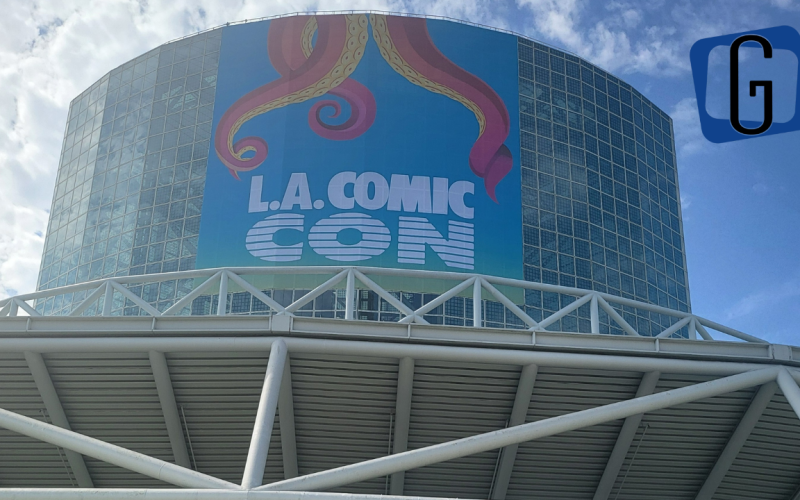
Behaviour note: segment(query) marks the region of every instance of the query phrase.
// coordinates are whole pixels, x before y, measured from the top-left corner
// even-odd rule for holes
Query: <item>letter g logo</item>
[[[744,125],[740,117],[739,88],[739,50],[744,44],[749,47],[759,45],[763,52],[763,59],[773,59],[773,50],[790,50],[800,59],[800,34],[791,26],[780,26],[772,28],[703,39],[693,44],[690,55],[699,115],[703,134],[710,142],[723,143],[756,137],[800,130],[800,112],[797,108],[800,103],[800,70],[798,74],[794,115],[789,121],[782,123],[773,123],[774,107],[782,103],[774,103],[773,80],[753,80],[749,82],[749,95],[754,98],[759,87],[764,88],[764,117],[762,122],[754,127]],[[730,118],[726,119],[712,117],[707,110],[708,92],[714,89],[708,90],[709,56],[712,50],[720,46],[730,47]]]
[[[731,46],[730,51],[730,109],[731,116],[730,121],[735,130],[746,135],[757,135],[761,134],[769,129],[773,120],[773,82],[768,80],[750,81],[750,96],[755,98],[757,87],[764,87],[764,120],[762,124],[754,129],[747,128],[742,125],[739,118],[739,63],[738,52],[741,45],[750,40],[758,43],[763,47],[764,58],[768,59],[772,58],[772,46],[766,38],[758,35],[746,35],[736,39]]]

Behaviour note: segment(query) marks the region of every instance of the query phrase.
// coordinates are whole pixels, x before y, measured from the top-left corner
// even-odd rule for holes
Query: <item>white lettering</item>
[[[449,189],[449,205],[454,214],[465,219],[474,219],[474,208],[466,206],[464,198],[466,194],[474,194],[474,185],[472,182],[464,181],[457,181],[452,184]]]
[[[449,267],[453,267],[470,270],[474,270],[474,228],[473,224],[454,221],[449,221],[449,230],[448,239],[444,239],[432,224],[425,218],[400,216],[399,220],[398,241],[398,263],[420,264],[424,265],[426,256],[426,245],[430,247],[445,263]]]
[[[356,203],[363,208],[370,210],[376,210],[382,208],[386,203],[389,196],[389,187],[385,178],[379,174],[374,172],[364,172],[358,176],[355,183],[354,190],[354,195]],[[370,184],[374,186],[374,192],[372,197],[369,196],[369,190]]]
[[[387,210],[392,211],[431,213],[431,201],[430,178],[426,176],[413,176],[409,182],[409,175],[392,174],[387,206]]]
[[[246,239],[246,249],[254,256],[266,261],[277,262],[285,262],[301,260],[303,247],[302,242],[290,245],[280,245],[274,241],[274,237],[277,232],[284,230],[291,230],[304,232],[304,216],[297,214],[277,214],[266,218],[256,224],[248,231]]]
[[[436,177],[433,180],[433,213],[447,215],[448,211],[449,197],[448,191],[449,179]]]
[[[356,172],[340,172],[331,179],[328,186],[328,199],[333,206],[340,209],[348,210],[354,208],[354,198],[345,196],[345,186],[349,184],[355,184],[356,180]]]
[[[301,210],[308,210],[312,209],[312,204],[306,173],[292,173],[287,186],[281,206],[281,210],[292,210],[295,205],[299,205]]]
[[[382,254],[389,247],[391,240],[391,234],[384,224],[380,221],[362,213],[340,213],[319,221],[312,227],[308,236],[309,243],[314,252],[330,260],[349,262],[366,260]],[[360,231],[360,241],[352,244],[346,244],[339,241],[339,232],[350,229]]]
[[[248,213],[264,212],[269,210],[269,201],[265,202],[261,201],[263,182],[263,176],[253,176],[251,179],[251,183]]]

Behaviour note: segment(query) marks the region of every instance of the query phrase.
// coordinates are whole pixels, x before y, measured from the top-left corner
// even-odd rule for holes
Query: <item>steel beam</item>
[[[273,429],[276,411],[278,404],[282,376],[284,372],[287,353],[287,347],[284,340],[280,339],[272,344],[269,356],[267,369],[258,407],[252,436],[242,480],[242,488],[251,489],[262,484],[271,436]]]
[[[346,466],[274,483],[257,488],[261,490],[284,491],[313,491],[332,488],[388,475],[397,472],[426,466],[507,446],[596,425],[642,413],[667,408],[744,389],[772,381],[783,368],[770,367],[689,386],[556,417],[490,432]]]
[[[157,351],[149,351],[149,358],[155,381],[160,403],[162,409],[175,463],[188,469],[192,468],[174,394],[173,387],[165,355]]]
[[[615,483],[622,465],[632,443],[644,414],[637,414],[626,418],[621,429],[615,444],[593,498],[595,500],[606,500],[608,497]],[[659,372],[647,372],[643,376],[636,394],[636,398],[638,398],[652,394],[657,384],[660,374]]]
[[[53,424],[64,429],[71,430],[69,422],[64,411],[48,370],[41,354],[28,351],[24,355],[48,414]],[[84,488],[94,488],[93,482],[81,454],[69,449],[64,449],[67,459],[79,487]]]
[[[190,488],[234,489],[240,489],[237,485],[161,460],[50,424],[9,411],[0,408],[0,427],[48,443],[83,454],[126,469],[178,486]]]
[[[796,382],[785,368],[782,368],[779,373],[777,378],[777,382],[784,396],[799,418],[800,416],[800,388]]]
[[[35,317],[38,313],[24,303],[28,301],[97,288],[96,292],[111,289],[107,284],[112,282],[118,285],[207,277],[212,278],[170,308],[162,314],[169,315],[178,312],[205,289],[215,278],[220,277],[220,286],[225,289],[227,278],[221,278],[222,274],[229,275],[235,282],[242,278],[232,278],[242,275],[305,275],[336,274],[346,270],[348,274],[348,297],[355,298],[351,293],[354,273],[388,276],[399,276],[410,278],[461,281],[472,279],[497,286],[506,286],[525,289],[530,289],[579,296],[592,294],[601,299],[600,304],[621,327],[631,335],[639,335],[612,309],[607,302],[680,318],[690,317],[690,314],[605,293],[593,292],[577,288],[531,282],[522,280],[463,273],[365,267],[333,266],[288,266],[284,267],[259,267],[223,268],[164,273],[136,276],[124,276],[56,288],[18,296],[8,299],[0,300],[0,309],[13,300]],[[695,317],[698,322],[728,335],[751,342],[767,343],[763,340],[702,318]],[[72,313],[79,314],[97,297],[94,293]],[[345,319],[352,319],[354,307],[346,307]],[[379,295],[389,294],[384,290]],[[353,306],[354,299],[348,303]]]
[[[696,497],[696,500],[711,500],[739,452],[747,440],[776,391],[777,387],[776,382],[769,382],[761,387],[757,392],[721,454]]]
[[[480,277],[477,277],[473,284],[473,295],[472,299],[473,305],[473,326],[477,328],[482,327],[482,282]]]
[[[9,488],[0,490],[0,500],[140,500],[144,499],[151,500],[451,500],[440,498],[409,496],[396,496],[340,493],[294,492],[284,492],[240,490],[158,489],[74,489],[51,488]]]
[[[218,299],[217,309],[216,314],[218,316],[225,316],[227,313],[228,282],[228,272],[223,272],[220,276]]]
[[[291,352],[339,355],[354,355],[397,358],[410,357],[417,359],[520,365],[535,364],[542,368],[546,366],[581,369],[618,370],[724,376],[763,368],[765,364],[697,359],[681,359],[636,351],[636,355],[541,351],[510,347],[497,343],[490,348],[408,342],[404,343],[357,341],[319,338],[302,338],[298,336],[284,339]],[[23,352],[27,350],[44,353],[53,352],[108,353],[133,352],[139,353],[154,350],[162,352],[176,352],[267,351],[280,337],[242,336],[224,336],[219,331],[217,336],[169,337],[158,336],[140,337],[88,337],[0,338],[0,352]],[[368,326],[377,331],[384,326],[379,323]],[[233,316],[225,321],[235,321]],[[414,325],[403,325],[406,329]],[[619,341],[633,339],[626,337]]]
[[[278,412],[279,416],[284,476],[285,479],[293,478],[298,476],[298,471],[294,411],[290,359],[288,354],[285,361],[283,376],[282,374],[281,386],[278,403]]]
[[[517,426],[525,423],[538,369],[537,365],[526,365],[522,369],[514,402],[509,420],[509,427]],[[499,463],[491,495],[491,500],[505,500],[519,444],[512,444],[502,449]]]
[[[392,448],[392,453],[395,454],[407,451],[410,422],[411,406],[415,362],[413,358],[405,357],[399,361],[396,406],[395,415],[394,438]],[[405,470],[394,473],[391,477],[390,495],[403,495],[404,489]]]
[[[349,269],[347,274],[345,296],[345,320],[353,320],[355,315],[356,301],[355,278],[353,270]]]

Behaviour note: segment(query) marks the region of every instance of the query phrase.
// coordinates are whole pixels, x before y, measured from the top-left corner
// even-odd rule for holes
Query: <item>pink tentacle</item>
[[[258,137],[248,137],[238,140],[230,148],[229,139],[231,134],[253,110],[314,84],[324,77],[337,63],[345,44],[347,34],[347,30],[344,16],[320,16],[318,23],[318,33],[316,46],[311,56],[296,68],[288,66],[297,61],[296,53],[290,45],[300,38],[302,28],[308,20],[307,16],[273,20],[268,35],[268,51],[274,67],[282,72],[282,77],[250,92],[238,100],[224,113],[217,126],[214,141],[214,145],[218,156],[234,177],[238,179],[238,172],[246,172],[256,168],[267,158],[268,150],[267,142]],[[294,60],[286,62],[286,55],[292,55]],[[253,155],[249,157],[241,156],[251,151]]]
[[[311,129],[321,137],[331,140],[350,140],[359,136],[368,130],[374,122],[376,114],[376,104],[373,94],[363,85],[352,79],[347,79],[339,86],[328,93],[341,98],[350,105],[350,116],[346,121],[338,125],[330,125],[323,122],[321,112],[326,108],[334,108],[334,113],[328,118],[337,118],[341,111],[341,106],[338,101],[330,100],[320,101],[314,104],[309,112],[308,119]]]
[[[469,157],[470,168],[478,176],[483,178],[487,194],[496,202],[495,188],[513,167],[513,158],[511,152],[504,144],[510,130],[510,119],[504,103],[492,88],[482,80],[457,65],[439,51],[430,37],[425,19],[387,16],[387,24],[393,42],[405,61],[418,72],[431,81],[447,87],[477,106],[484,119],[484,129],[473,145]]]

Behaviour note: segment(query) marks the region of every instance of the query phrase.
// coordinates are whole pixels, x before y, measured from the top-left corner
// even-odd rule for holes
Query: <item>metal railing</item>
[[[356,320],[358,291],[370,290],[396,310],[399,323],[429,324],[425,316],[455,297],[465,297],[472,300],[472,327],[486,327],[482,304],[485,299],[496,301],[522,323],[522,327],[532,332],[544,331],[580,308],[589,308],[588,328],[580,328],[574,333],[600,334],[601,315],[610,323],[614,322],[625,335],[642,336],[618,310],[632,309],[659,314],[669,319],[669,326],[652,336],[663,339],[688,332],[689,339],[714,340],[708,329],[748,342],[767,343],[766,341],[693,314],[596,291],[476,274],[364,267],[304,267],[248,268],[223,268],[109,278],[11,297],[0,301],[0,319],[22,315],[44,316],[35,302],[65,296],[81,297],[72,302],[68,316],[112,316],[116,297],[140,309],[144,315],[160,317],[190,314],[193,301],[203,296],[217,295],[226,299],[217,300],[213,315],[224,316],[230,314],[227,297],[231,288],[249,293],[255,301],[263,303],[268,314],[289,316],[302,315],[301,309],[326,292],[341,289],[340,283],[344,282],[344,320]],[[313,289],[302,291],[289,305],[283,305],[243,277],[305,276],[315,276],[324,281]],[[421,306],[413,308],[375,281],[391,277],[438,282],[445,291]],[[176,300],[168,302],[161,310],[129,289],[135,285],[170,282],[177,280],[193,280],[192,290]],[[554,293],[568,298],[562,308],[536,321],[513,297],[521,295],[520,289]],[[357,288],[356,282],[360,282],[362,288]]]
[[[373,14],[392,16],[421,18],[447,21],[490,30],[511,35],[529,40],[580,58],[579,55],[569,50],[551,43],[542,41],[509,29],[501,28],[462,19],[438,15],[415,13],[411,12],[389,11],[370,9],[346,9],[344,10],[315,10],[294,12],[228,22],[224,24],[212,27],[169,40],[166,44],[175,42],[198,35],[229,26],[298,16],[336,15]]]

